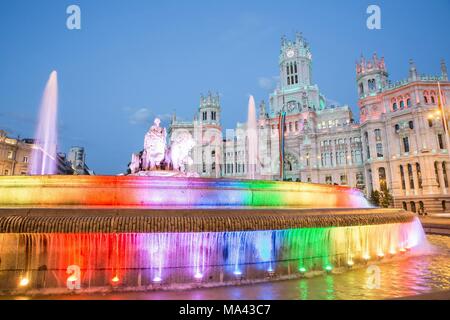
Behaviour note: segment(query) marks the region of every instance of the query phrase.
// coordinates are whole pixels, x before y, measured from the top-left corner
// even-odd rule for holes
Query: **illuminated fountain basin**
[[[196,179],[156,179],[145,177],[51,177],[26,177],[18,179],[0,179],[0,232],[0,292],[55,293],[74,291],[125,290],[143,290],[231,284],[301,276],[311,272],[327,272],[392,257],[405,256],[419,252],[426,241],[420,221],[411,213],[395,209],[388,210],[369,208],[361,193],[347,188],[289,183]],[[166,198],[171,206],[161,207]],[[17,192],[24,187],[28,192]],[[216,200],[220,205],[212,207]]]
[[[164,177],[112,176],[16,176],[14,177],[0,177],[0,206],[135,206],[147,208],[157,206],[185,206],[189,207],[208,206],[218,207],[223,206],[292,206],[308,208],[366,208],[371,207],[360,191],[345,187],[315,184],[267,181]]]

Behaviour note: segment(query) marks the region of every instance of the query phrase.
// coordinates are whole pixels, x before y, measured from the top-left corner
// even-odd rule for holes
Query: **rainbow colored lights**
[[[394,249],[399,252],[406,247],[416,249],[426,241],[419,219],[416,219],[409,223],[342,227],[255,231],[187,233],[75,234],[0,234],[0,256],[2,260],[0,275],[1,290],[10,289],[6,284],[16,288],[18,283],[7,280],[15,278],[16,272],[7,270],[20,270],[28,276],[20,281],[20,286],[30,288],[60,289],[65,287],[66,282],[73,284],[79,280],[81,289],[95,287],[116,286],[137,287],[170,284],[184,284],[200,282],[218,283],[240,279],[258,279],[266,276],[267,272],[281,276],[290,274],[291,270],[298,270],[299,275],[312,271],[330,272],[339,267],[350,267],[357,263],[362,264],[372,257],[376,258],[378,253]],[[80,272],[68,275],[68,266]]]
[[[214,179],[153,177],[119,176],[16,176],[12,177],[0,177],[0,206],[110,206],[119,207],[128,206],[147,207],[170,206],[185,206],[189,207],[206,206],[250,206],[254,207],[265,206],[281,206],[286,207],[293,206],[305,208],[366,208],[370,207],[368,203],[360,191],[346,187],[301,183],[266,181]]]

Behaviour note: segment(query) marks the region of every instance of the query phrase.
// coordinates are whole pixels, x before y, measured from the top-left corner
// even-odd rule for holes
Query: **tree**
[[[380,187],[381,190],[379,194],[380,195],[379,202],[379,206],[383,208],[387,208],[393,205],[393,197],[387,187],[386,183],[383,183],[380,185],[381,189]]]
[[[387,208],[393,205],[393,197],[387,187],[386,183],[381,183],[380,186],[380,191],[376,190],[372,191],[370,195],[369,201],[374,205],[383,208]]]
[[[370,200],[371,204],[375,206],[379,206],[380,200],[380,195],[379,191],[375,190],[373,190],[370,195],[369,202]]]

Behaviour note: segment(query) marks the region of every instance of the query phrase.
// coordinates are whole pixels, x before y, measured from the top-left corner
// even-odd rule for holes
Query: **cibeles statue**
[[[199,174],[187,172],[189,166],[193,164],[193,159],[189,156],[191,149],[195,146],[195,142],[191,135],[188,131],[184,132],[177,132],[172,138],[170,147],[166,146],[167,133],[165,128],[160,127],[161,119],[155,118],[154,123],[146,134],[144,141],[144,148],[141,152],[132,154],[132,158],[129,167],[128,173],[132,175],[143,176],[164,176],[195,177]]]
[[[160,127],[161,120],[159,118],[155,118],[154,125],[153,124],[145,136],[144,145],[144,161],[143,165],[145,170],[153,170],[160,167],[161,163],[164,159],[166,150],[166,138],[167,136],[166,129]]]

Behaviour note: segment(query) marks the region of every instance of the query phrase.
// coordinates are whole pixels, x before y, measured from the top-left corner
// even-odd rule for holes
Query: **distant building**
[[[94,175],[94,171],[90,170],[86,163],[86,156],[85,149],[82,147],[71,147],[69,153],[67,157],[68,162],[70,163],[71,167],[74,171],[74,174],[79,175]]]
[[[34,139],[21,139],[8,137],[6,132],[0,129],[0,176],[27,175],[29,171],[29,163],[30,165],[32,151],[34,147]],[[83,148],[77,147],[72,148],[68,157],[63,153],[57,153],[57,172],[62,175],[83,174],[95,174],[87,166],[85,163],[85,154]],[[72,159],[77,159],[81,156],[75,151],[82,149],[82,162],[78,161],[72,161]]]
[[[375,55],[369,62],[363,58],[356,64],[356,85],[359,96],[360,124],[355,122],[349,105],[338,106],[328,102],[312,79],[312,57],[310,46],[300,33],[292,42],[283,37],[279,56],[280,84],[269,97],[269,108],[263,100],[259,107],[259,176],[263,179],[280,180],[279,115],[283,112],[287,113],[284,129],[285,146],[284,170],[286,180],[345,185],[361,189],[368,195],[385,183],[394,196],[395,205],[412,211],[443,212],[450,210],[450,199],[449,190],[450,168],[449,147],[438,109],[438,82],[441,86],[442,100],[448,119],[450,112],[448,105],[450,94],[450,84],[445,63],[441,61],[441,76],[420,76],[411,60],[408,79],[394,83],[390,83],[384,59]],[[246,134],[246,124],[238,123],[235,130],[222,131],[220,121],[221,108],[218,96],[210,94],[201,98],[198,114],[192,122],[179,122],[174,115],[168,135],[176,135],[178,130],[189,130],[197,142],[194,153],[194,170],[204,177],[225,177],[246,178],[248,171],[248,140]],[[241,117],[245,119],[248,111],[243,107]]]

